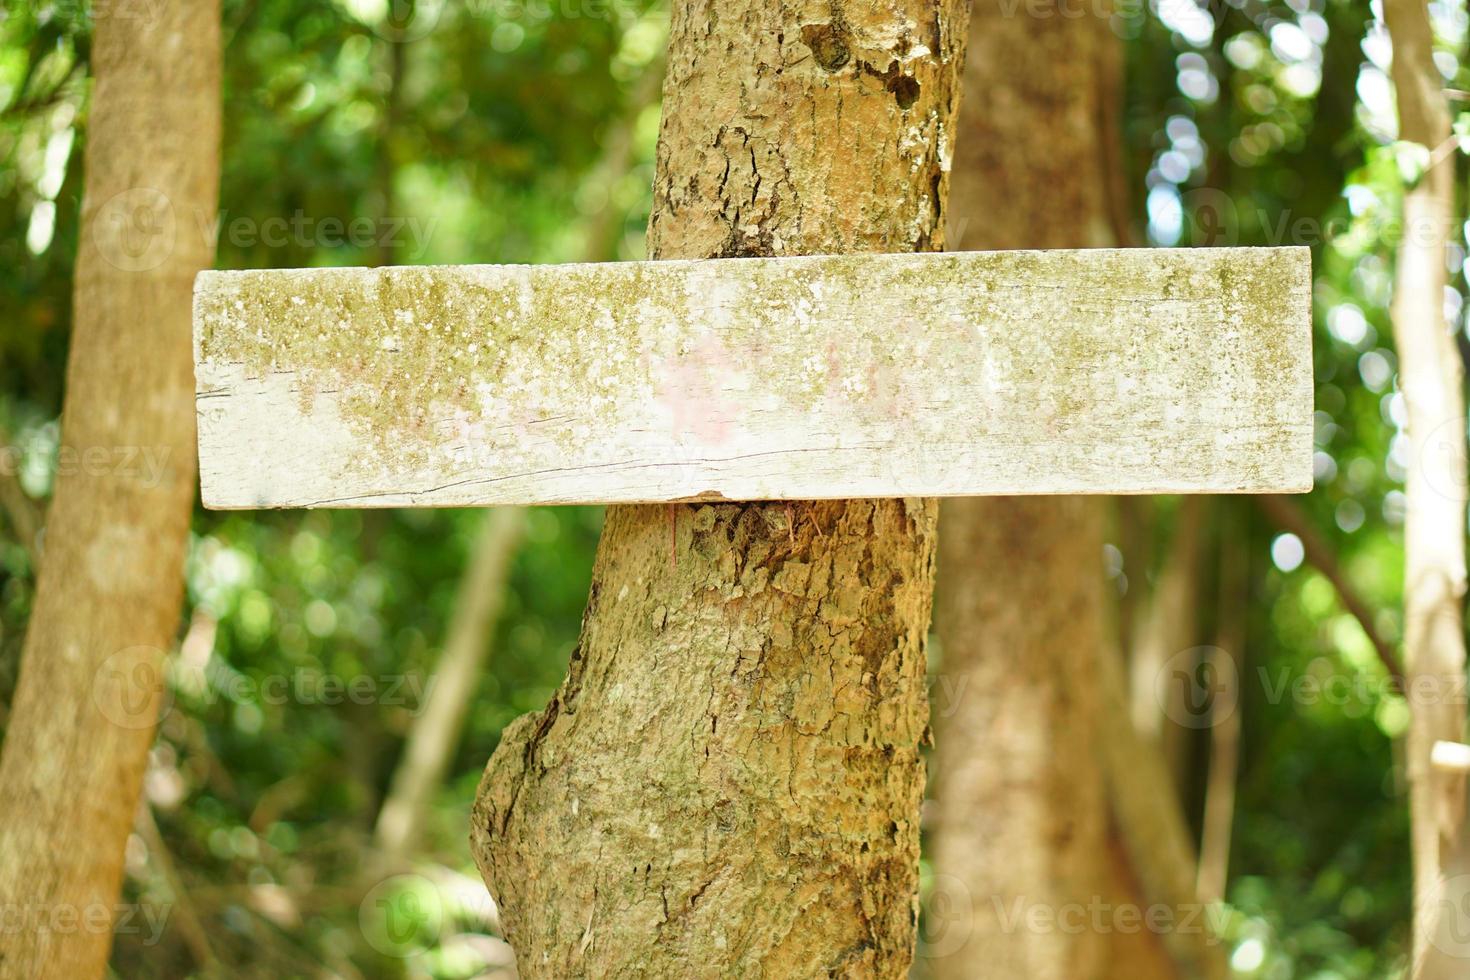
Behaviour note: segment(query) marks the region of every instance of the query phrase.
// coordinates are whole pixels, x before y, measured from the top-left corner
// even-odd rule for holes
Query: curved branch
[[[1306,558],[1334,587],[1344,607],[1357,620],[1395,684],[1402,686],[1404,676],[1394,645],[1385,638],[1374,622],[1371,608],[1347,578],[1326,540],[1300,508],[1286,497],[1262,495],[1254,498],[1259,510],[1281,530],[1292,533],[1301,540]]]

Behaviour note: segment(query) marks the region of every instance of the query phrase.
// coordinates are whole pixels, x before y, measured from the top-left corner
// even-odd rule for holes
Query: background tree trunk
[[[1178,871],[1186,887],[1163,898],[1155,860],[1131,867],[1139,848],[1188,844],[1173,798],[1141,800],[1171,832],[1158,842],[1130,833],[1111,838],[1106,775],[1108,758],[1128,756],[1139,743],[1130,737],[1109,753],[1100,744],[1116,726],[1129,726],[1120,668],[1106,612],[1102,555],[1105,501],[1098,498],[960,498],[944,501],[937,620],[946,689],[960,692],[950,712],[937,718],[935,865],[970,908],[970,940],[933,958],[931,968],[939,978],[1088,978],[1223,974],[1223,958],[1202,953],[1198,943],[1107,927],[1032,929],[1015,916],[1035,906],[1058,918],[1099,899],[1112,905],[1192,902],[1193,861],[1184,846]],[[1100,247],[1115,245],[1122,236],[1117,108],[1123,70],[1120,47],[1106,16],[1020,16],[1002,0],[979,0],[972,15],[949,220],[951,247],[967,249]],[[1110,669],[1117,696],[1104,703],[1098,678],[1101,667]]]
[[[1100,703],[1099,718],[1114,720],[1099,729],[1096,749],[1106,772],[1113,819],[1113,832],[1122,845],[1127,861],[1114,863],[1105,900],[1124,903],[1142,911],[1159,904],[1177,918],[1189,915],[1190,929],[1145,929],[1133,937],[1120,929],[1111,930],[1103,978],[1176,977],[1185,980],[1224,980],[1229,974],[1225,946],[1211,929],[1195,889],[1197,865],[1192,836],[1177,798],[1166,760],[1157,743],[1139,734],[1127,721],[1128,701],[1121,657],[1107,649],[1097,659],[1094,677]]]
[[[194,411],[190,316],[193,275],[213,262],[212,224],[217,206],[220,93],[219,10],[216,1],[153,4],[148,15],[113,4],[98,16],[92,50],[94,80],[86,148],[86,181],[58,479],[45,540],[45,554],[0,769],[0,903],[29,917],[0,947],[0,977],[101,977],[111,943],[110,921],[120,888],[125,841],[130,831],[164,684],[163,660],[177,630],[195,471]],[[160,479],[143,462],[143,451],[167,462]]]
[[[1128,650],[1130,697],[1129,714],[1138,733],[1162,752],[1179,799],[1188,792],[1187,766],[1199,728],[1209,725],[1208,708],[1187,703],[1182,684],[1160,684],[1161,673],[1178,665],[1170,662],[1178,653],[1199,647],[1202,642],[1196,615],[1201,596],[1200,577],[1206,525],[1217,511],[1206,497],[1190,496],[1180,500],[1163,558],[1146,600],[1140,600],[1141,618],[1136,624],[1133,646]],[[1130,583],[1130,590],[1147,590],[1143,566]]]
[[[1054,917],[1066,906],[1083,907],[1104,891],[1107,862],[1107,806],[1094,737],[1098,708],[1092,682],[1103,628],[1100,505],[1091,499],[1036,497],[945,501],[937,626],[945,654],[941,669],[951,688],[964,690],[951,717],[936,717],[937,821],[932,848],[937,869],[958,879],[973,910],[974,933],[961,949],[932,961],[940,978],[1085,978],[1098,976],[1106,949],[1103,935],[1094,929],[1033,929],[1025,926],[1027,909],[1038,906]]]
[[[1106,799],[1094,741],[1098,708],[1091,677],[1105,631],[1102,557],[1104,501],[1093,498],[957,498],[944,502],[936,624],[943,651],[942,672],[963,694],[951,716],[936,718],[937,822],[932,846],[937,869],[960,880],[973,909],[973,934],[962,949],[933,961],[936,976],[1085,980],[1100,974],[1105,937],[1091,929],[1035,931],[1011,919],[1016,903],[1055,912],[1103,893],[1108,862]],[[1107,46],[1117,44],[1105,18],[1008,16],[1003,0],[979,0],[972,13],[950,212],[951,248],[973,249],[1086,247],[1113,245],[1104,144],[1119,137],[1103,128]]]
[[[1445,906],[1443,869],[1464,837],[1464,775],[1436,771],[1429,761],[1435,741],[1465,741],[1465,652],[1462,605],[1465,593],[1466,429],[1460,354],[1443,312],[1447,242],[1453,220],[1454,157],[1449,113],[1442,90],[1443,80],[1433,60],[1433,36],[1424,0],[1386,0],[1383,11],[1393,44],[1392,72],[1400,122],[1400,139],[1424,145],[1437,160],[1404,198],[1403,236],[1399,246],[1391,311],[1413,463],[1406,478],[1404,664],[1411,711],[1407,747],[1416,912],[1414,954],[1415,976],[1427,975],[1438,947],[1427,943]],[[1449,904],[1459,932],[1465,929],[1462,882]],[[1464,962],[1448,964],[1449,976],[1463,971]]]
[[[525,976],[687,975],[693,963],[703,973],[803,976],[903,977],[915,939],[919,809],[925,775],[919,747],[927,732],[924,649],[933,579],[935,504],[924,499],[610,508],[580,640],[566,681],[545,710],[512,724],[486,770],[473,819],[472,845]],[[698,0],[674,7],[649,245],[658,258],[930,249],[940,247],[948,151],[967,12],[963,0],[847,0],[791,6],[748,0]]]
[[[1224,901],[1228,883],[1240,755],[1242,719],[1237,700],[1211,699],[1212,718],[1209,731],[1210,751],[1203,802],[1196,892],[1207,901]],[[1232,677],[1240,678],[1245,674],[1250,596],[1248,533],[1239,509],[1225,513],[1219,542],[1218,607],[1215,628],[1215,649],[1208,656],[1228,658]]]

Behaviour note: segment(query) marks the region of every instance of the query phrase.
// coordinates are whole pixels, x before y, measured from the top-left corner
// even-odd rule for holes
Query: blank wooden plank
[[[1298,492],[1311,489],[1310,253],[1304,247],[866,255],[539,266],[484,266],[201,273],[196,285],[195,331],[202,494],[209,508],[343,507],[1075,493]]]

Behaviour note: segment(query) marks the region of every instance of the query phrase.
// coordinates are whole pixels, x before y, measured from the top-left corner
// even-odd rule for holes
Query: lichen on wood
[[[532,267],[512,266],[206,273],[195,295],[199,423],[205,501],[214,507],[644,501],[1119,491],[1278,491],[1304,489],[1311,473],[1309,267],[1306,249],[1138,250],[855,255]]]

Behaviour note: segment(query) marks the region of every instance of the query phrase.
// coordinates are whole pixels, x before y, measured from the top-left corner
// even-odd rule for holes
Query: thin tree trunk
[[[1108,936],[1107,956],[1098,976],[1099,980],[1181,980],[1191,975],[1187,967],[1177,964],[1160,931],[1144,927],[1135,930],[1131,926],[1113,930]],[[1116,830],[1109,838],[1107,852],[1108,862],[1106,895],[1113,896],[1141,909],[1147,908],[1148,903],[1137,898],[1146,894],[1144,882],[1135,867],[1136,863],[1126,840]]]
[[[1196,892],[1207,901],[1222,901],[1226,896],[1236,797],[1242,718],[1235,698],[1211,700],[1210,753],[1204,802]],[[1237,679],[1243,676],[1249,608],[1249,565],[1238,514],[1233,509],[1220,541],[1218,618],[1215,633],[1215,648],[1208,656],[1226,658],[1229,665],[1215,664],[1215,677],[1226,671]]]
[[[219,8],[215,1],[158,4],[153,17],[101,16],[96,23],[92,59],[95,77],[86,150],[86,180],[62,436],[64,456],[49,517],[45,554],[0,769],[0,904],[36,916],[6,936],[0,955],[0,977],[101,977],[111,944],[110,918],[120,890],[125,842],[130,831],[161,697],[164,657],[178,630],[186,543],[196,474],[190,314],[193,275],[212,264],[213,243],[199,233],[216,212],[220,113]],[[167,461],[161,476],[138,463],[143,450]]]
[[[205,977],[218,976],[221,971],[221,963],[214,952],[206,930],[158,826],[150,804],[145,801],[138,808],[135,829],[147,849],[149,862],[164,881],[170,897],[172,917],[195,963]]]
[[[1131,704],[1130,709],[1135,729],[1161,749],[1181,799],[1187,788],[1186,764],[1194,735],[1208,725],[1211,702],[1194,702],[1184,684],[1163,682],[1177,676],[1174,658],[1200,646],[1196,609],[1199,598],[1199,579],[1206,515],[1213,509],[1207,497],[1184,497],[1180,503],[1164,561],[1157,575],[1157,583],[1143,603],[1143,615],[1129,659]]]
[[[566,680],[545,710],[514,722],[486,769],[473,818],[472,845],[526,977],[719,975],[903,977],[911,960],[915,937],[919,810],[925,774],[919,746],[927,731],[924,650],[933,580],[934,503],[915,499],[610,508],[581,637]],[[696,0],[674,7],[649,244],[655,258],[928,249],[942,244],[941,214],[966,10],[962,0],[839,0],[800,8],[754,0]]]
[[[376,170],[382,222],[378,229],[379,238],[374,263],[379,266],[391,266],[397,264],[399,258],[396,237],[387,232],[398,217],[397,179],[399,170],[397,144],[401,137],[404,113],[404,84],[407,67],[408,40],[390,38],[383,41],[387,45],[388,87],[376,148]],[[405,0],[393,0],[401,4]]]
[[[375,827],[374,843],[380,865],[391,868],[402,861],[419,838],[432,793],[440,783],[456,746],[483,662],[490,652],[490,639],[505,597],[509,568],[523,536],[526,515],[520,508],[498,508],[488,511],[472,549],[471,561],[459,586],[443,652],[435,666],[435,684],[412,729]]]
[[[1097,978],[1104,958],[1105,937],[1095,929],[1030,929],[1016,923],[1013,913],[1036,905],[1054,914],[1070,904],[1084,907],[1104,890],[1107,858],[1107,808],[1095,741],[1100,718],[1091,675],[1104,644],[1103,507],[1101,498],[962,498],[943,502],[937,625],[943,652],[942,672],[961,695],[949,717],[936,717],[937,821],[932,843],[936,866],[968,891],[974,932],[963,946],[931,961],[938,978]],[[1113,244],[1107,182],[1100,165],[1117,134],[1103,130],[1102,77],[1108,46],[1117,44],[1104,17],[1009,17],[1004,0],[978,0],[972,15],[950,216],[952,248],[1088,247]]]
[[[1154,525],[1156,516],[1155,498],[1140,496],[1122,496],[1115,500],[1115,536],[1121,557],[1126,590],[1116,604],[1117,627],[1116,632],[1119,649],[1130,655],[1135,648],[1149,590],[1149,576],[1152,564]]]
[[[1117,828],[1129,858],[1129,870],[1138,890],[1127,896],[1131,906],[1142,910],[1161,905],[1177,917],[1189,916],[1190,928],[1170,928],[1152,933],[1161,940],[1175,966],[1175,975],[1185,980],[1224,980],[1229,974],[1225,948],[1203,913],[1195,889],[1197,863],[1191,834],[1179,805],[1165,760],[1156,743],[1143,737],[1127,722],[1128,699],[1121,658],[1111,650],[1099,658],[1095,679],[1102,717],[1116,720],[1100,734],[1099,743]],[[1128,977],[1130,972],[1114,961],[1107,977]],[[1117,946],[1112,947],[1114,958],[1120,953]]]
[[[618,185],[628,174],[633,161],[638,118],[646,108],[658,101],[665,72],[664,57],[655,57],[642,71],[629,95],[623,117],[610,127],[604,135],[603,152],[588,181],[606,184],[601,204],[583,220],[582,241],[582,262],[612,261],[616,259],[627,215],[625,209],[618,206],[615,199]]]
[[[1465,592],[1466,430],[1460,357],[1443,311],[1447,240],[1453,218],[1454,154],[1438,153],[1439,160],[1404,197],[1404,235],[1399,246],[1391,310],[1413,462],[1406,481],[1405,562],[1405,667],[1411,710],[1407,749],[1416,911],[1414,959],[1416,974],[1426,970],[1436,948],[1425,941],[1434,933],[1442,909],[1443,867],[1464,835],[1464,776],[1438,771],[1429,763],[1434,741],[1465,741],[1463,598]],[[1400,117],[1400,138],[1437,151],[1451,138],[1451,127],[1440,75],[1434,62],[1432,33],[1424,0],[1385,0],[1384,11],[1393,46],[1392,72]]]

